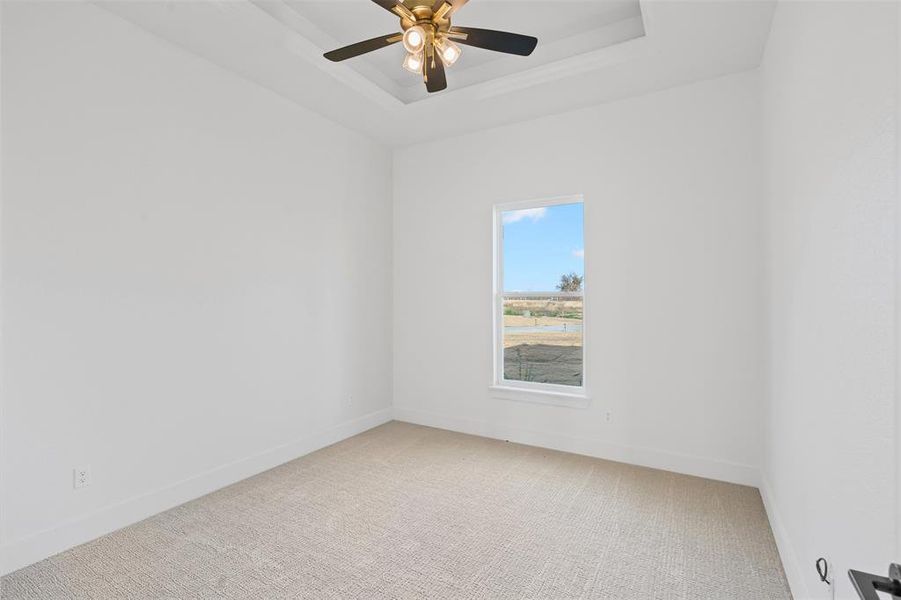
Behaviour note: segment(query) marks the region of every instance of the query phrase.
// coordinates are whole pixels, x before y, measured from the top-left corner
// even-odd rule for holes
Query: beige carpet
[[[9,575],[2,579],[2,599],[113,598],[436,598],[548,598],[770,600],[790,598],[767,518],[756,489],[401,423],[392,422]]]

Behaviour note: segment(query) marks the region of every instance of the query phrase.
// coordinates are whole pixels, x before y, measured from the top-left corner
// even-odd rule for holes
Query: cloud
[[[572,251],[573,256],[577,257],[578,258],[584,258],[584,249],[577,249]]]
[[[517,222],[527,218],[532,220],[532,222],[536,222],[545,216],[547,211],[546,207],[539,207],[505,212],[503,216],[503,223],[508,224]]]

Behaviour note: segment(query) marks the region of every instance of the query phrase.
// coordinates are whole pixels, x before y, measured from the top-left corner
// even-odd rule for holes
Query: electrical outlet
[[[73,485],[76,490],[90,486],[91,482],[91,469],[90,465],[82,465],[84,466],[75,467],[73,471]]]
[[[612,412],[610,411],[606,411],[605,415],[605,419],[607,423],[610,423],[612,420]]]

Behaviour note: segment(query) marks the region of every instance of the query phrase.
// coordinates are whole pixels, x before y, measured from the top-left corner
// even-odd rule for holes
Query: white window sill
[[[588,408],[590,400],[587,395],[580,393],[570,393],[546,390],[539,390],[500,385],[490,385],[489,389],[491,396],[499,399],[542,404],[582,409]]]

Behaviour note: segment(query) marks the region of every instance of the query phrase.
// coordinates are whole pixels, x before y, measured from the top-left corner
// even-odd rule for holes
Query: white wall
[[[829,558],[837,581],[836,598],[856,598],[846,575],[848,567],[884,574],[890,560],[901,560],[894,552],[896,468],[893,436],[896,357],[894,333],[896,213],[897,10],[897,3],[780,2],[763,64],[767,173],[769,360],[770,383],[766,421],[765,496],[795,598],[828,598],[812,567],[819,555]]]
[[[82,3],[2,3],[3,218],[2,225],[3,314],[2,536],[3,570],[12,569],[391,418],[391,158],[387,150],[145,33],[101,9]],[[85,462],[93,467],[93,486],[75,492],[71,469]]]
[[[901,351],[897,342],[901,339],[901,296],[898,292],[901,288],[901,6],[898,6],[896,18],[896,44],[897,48],[896,71],[896,104],[895,123],[896,133],[895,180],[896,188],[895,211],[896,235],[895,246],[896,255],[895,262],[895,328],[896,332],[895,359],[896,370],[895,391],[895,433],[896,503],[895,563],[901,563]]]
[[[752,71],[588,109],[396,151],[394,162],[395,417],[401,419],[756,485],[762,449],[763,337],[760,124],[757,77]],[[585,410],[496,399],[488,391],[491,376],[492,204],[499,202],[573,194],[584,193],[589,354],[586,370],[591,386],[592,405]]]
[[[850,566],[882,572],[893,554],[892,520],[898,505],[895,453],[895,294],[898,9],[893,3],[780,3],[761,73],[740,74],[467,136],[398,150],[394,155],[393,249],[391,161],[387,150],[147,34],[89,4],[3,2],[2,7],[2,169],[3,397],[0,550],[5,572],[383,421],[391,415],[393,333],[395,415],[402,419],[756,485],[761,465],[765,499],[797,599],[825,597],[813,576],[813,559],[829,556],[841,598],[852,598],[844,573]],[[491,397],[491,206],[499,202],[572,193],[585,194],[591,406],[578,410]],[[92,465],[93,486],[73,492],[72,467]]]

